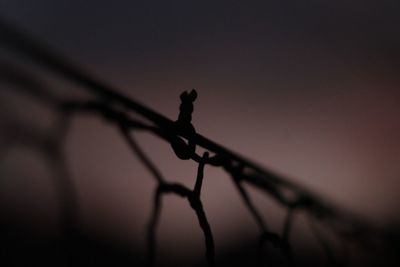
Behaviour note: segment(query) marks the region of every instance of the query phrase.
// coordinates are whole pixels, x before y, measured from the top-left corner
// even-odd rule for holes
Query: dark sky
[[[379,224],[385,224],[398,218],[400,177],[400,121],[400,49],[400,1],[316,1],[100,1],[38,1],[0,0],[0,15],[29,31],[98,77],[129,95],[173,119],[177,116],[179,101],[178,96],[184,90],[196,88],[199,94],[193,119],[198,131],[216,141],[319,192],[340,205],[352,210]],[[117,219],[111,220],[100,212],[96,216],[116,225],[141,225],[136,217],[128,219],[126,203],[135,201],[136,216],[148,208],[142,205],[151,193],[151,184],[141,193],[143,198],[131,197],[126,185],[134,186],[129,178],[130,173],[138,171],[132,166],[132,159],[115,134],[96,121],[77,120],[70,137],[70,157],[76,176],[85,175],[102,176],[108,186],[91,196],[88,207],[104,200],[103,196],[123,192],[110,200],[110,209]],[[211,214],[215,214],[216,229],[227,236],[241,225],[251,224],[246,213],[238,199],[233,199],[234,191],[223,178],[210,182],[208,196]],[[167,159],[173,156],[168,149],[159,150],[157,141],[144,137],[147,148],[169,174],[188,184],[193,183],[186,175],[194,171],[196,166]],[[87,145],[78,160],[73,148],[82,148],[82,144]],[[226,227],[226,218],[236,218],[237,224]],[[114,162],[104,152],[120,155]],[[232,213],[220,214],[227,205],[232,208]],[[210,176],[222,177],[220,172],[210,170]],[[113,186],[109,185],[105,177],[114,176]],[[225,190],[227,196],[221,201],[220,191]],[[179,206],[169,213],[181,213]],[[166,225],[175,225],[174,220],[170,218]],[[266,202],[257,194],[258,203]],[[98,162],[114,163],[106,167]]]

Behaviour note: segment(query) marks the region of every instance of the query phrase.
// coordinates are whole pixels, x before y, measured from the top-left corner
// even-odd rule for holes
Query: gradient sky
[[[239,1],[114,1],[112,5],[107,1],[40,1],[0,0],[0,15],[29,31],[98,77],[136,99],[173,119],[177,118],[180,92],[196,87],[199,95],[192,118],[198,132],[318,192],[336,203],[361,215],[378,224],[391,223],[399,217],[400,159],[400,74],[400,1],[261,1],[252,3]],[[93,117],[74,121],[67,150],[75,177],[91,220],[101,220],[122,229],[139,229],[146,223],[153,183],[143,181],[147,173],[135,161],[115,131]],[[221,172],[210,169],[204,195],[206,208],[210,209],[210,220],[218,233],[226,239],[245,225],[254,225],[229,182]],[[196,165],[176,160],[167,146],[148,136],[140,136],[146,149],[167,175],[188,185],[192,185]],[[195,224],[191,211],[178,200],[167,198],[164,227],[189,232],[195,228],[186,225]],[[260,206],[271,200],[253,192]],[[192,237],[183,238],[181,246],[186,246]],[[171,231],[160,231],[167,241]],[[276,228],[281,219],[270,219]],[[227,220],[236,220],[236,224],[226,225]],[[174,215],[182,219],[185,223],[177,223]],[[99,188],[90,188],[95,180]],[[132,173],[139,178],[132,181]],[[221,191],[226,193],[221,200]]]

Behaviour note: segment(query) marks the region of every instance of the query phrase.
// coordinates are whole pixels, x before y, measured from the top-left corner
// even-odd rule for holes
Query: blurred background
[[[194,105],[193,123],[198,132],[223,145],[315,192],[336,205],[395,235],[399,227],[400,189],[400,90],[400,34],[400,3],[396,1],[257,1],[253,2],[231,1],[75,1],[68,0],[48,1],[0,0],[0,17],[23,29],[106,83],[173,120],[178,116],[181,92],[195,87],[199,95]],[[28,240],[22,249],[17,245],[9,251],[20,252],[21,258],[13,256],[14,266],[19,262],[42,260],[48,254],[35,245],[38,240],[52,240],[60,234],[60,203],[54,180],[58,175],[70,175],[76,195],[79,221],[84,232],[92,237],[80,256],[91,261],[115,263],[116,259],[138,265],[144,262],[146,251],[146,229],[150,216],[155,182],[129,148],[115,127],[94,115],[78,115],[71,121],[63,145],[64,165],[54,169],[54,161],[25,143],[11,143],[7,133],[10,121],[44,135],[54,130],[58,120],[53,110],[39,101],[14,89],[14,85],[0,81],[0,193],[1,223],[7,234],[12,227],[19,236],[10,235],[10,240]],[[215,239],[217,261],[248,265],[255,262],[259,230],[228,176],[221,169],[206,167],[202,199]],[[197,266],[205,264],[203,237],[196,218],[186,200],[173,196],[165,196],[158,232],[157,263],[161,266]],[[136,138],[168,180],[180,182],[190,187],[194,185],[197,166],[193,161],[180,161],[166,143],[149,134],[137,133]],[[17,68],[33,75],[59,96],[81,98],[86,96],[78,86],[52,74],[2,46],[0,38],[0,63],[3,71],[9,67]],[[303,214],[298,213],[291,238],[294,254],[308,263],[323,265],[327,263],[323,250],[307,224]],[[286,211],[271,197],[252,187],[247,188],[271,230],[281,232]],[[359,264],[358,257],[346,255],[347,262]],[[53,266],[61,265],[56,255],[48,259]],[[287,264],[277,255],[276,264]],[[37,248],[32,256],[26,251]],[[331,237],[333,246],[339,241]]]

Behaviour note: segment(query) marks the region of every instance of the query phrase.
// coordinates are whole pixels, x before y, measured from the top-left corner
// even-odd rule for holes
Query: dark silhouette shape
[[[200,197],[205,164],[223,168],[231,177],[243,201],[260,228],[260,252],[265,242],[269,242],[280,249],[288,259],[289,264],[293,264],[290,242],[290,233],[294,220],[293,213],[303,211],[310,218],[326,225],[329,230],[341,237],[364,242],[369,239],[383,237],[383,233],[378,229],[333,205],[303,187],[265,169],[197,133],[192,123],[193,103],[197,97],[196,91],[183,92],[180,97],[181,101],[180,112],[176,121],[172,121],[147,107],[117,92],[110,87],[98,81],[27,35],[0,19],[0,30],[1,42],[18,53],[25,56],[50,71],[78,84],[92,94],[93,98],[84,101],[73,99],[60,99],[51,94],[35,79],[20,72],[13,67],[0,68],[0,80],[19,85],[19,89],[52,108],[60,114],[60,126],[54,135],[38,138],[27,130],[23,130],[22,139],[26,138],[28,145],[34,144],[40,148],[59,172],[57,183],[57,187],[62,189],[59,193],[64,212],[64,219],[67,236],[78,239],[77,230],[73,227],[78,225],[75,214],[78,207],[73,184],[68,175],[60,146],[67,132],[68,119],[77,114],[90,113],[101,117],[108,122],[117,126],[130,147],[154,177],[158,184],[154,196],[154,204],[151,218],[148,227],[148,265],[153,267],[156,255],[156,229],[161,210],[162,194],[173,194],[186,198],[196,215],[205,238],[206,258],[210,267],[215,264],[214,239]],[[177,183],[167,182],[152,162],[141,149],[133,137],[131,131],[147,131],[161,138],[170,144],[176,156],[184,160],[193,159],[198,165],[197,177],[193,190]],[[263,219],[242,184],[247,183],[259,188],[269,195],[288,210],[281,236],[278,234],[269,232]],[[134,112],[151,121],[153,126],[131,118],[127,111]],[[328,243],[316,234],[330,259],[332,259]],[[197,145],[209,151],[202,156],[195,153]],[[14,129],[10,122],[6,129]],[[211,158],[208,154],[212,152],[216,154]],[[9,136],[19,136],[13,133]],[[338,261],[332,261],[337,266]]]
[[[206,258],[209,266],[214,266],[215,262],[214,243],[212,233],[200,199],[200,195],[203,177],[204,177],[204,168],[205,164],[208,159],[208,153],[205,152],[201,161],[199,164],[197,176],[193,191],[180,184],[176,183],[171,183],[165,182],[165,180],[152,162],[142,151],[132,136],[123,126],[121,132],[138,157],[157,180],[158,184],[154,197],[154,203],[152,215],[148,225],[148,253],[147,266],[154,266],[156,254],[156,229],[159,219],[161,211],[161,198],[163,194],[171,193],[188,199],[190,205],[196,214],[201,228],[204,234],[206,249]]]

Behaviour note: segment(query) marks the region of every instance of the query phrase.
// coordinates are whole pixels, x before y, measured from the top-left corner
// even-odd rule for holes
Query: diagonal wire
[[[46,68],[50,71],[78,84],[82,85],[81,88],[95,94],[99,97],[119,104],[130,110],[142,115],[154,123],[159,127],[173,132],[177,132],[176,126],[173,121],[130,98],[125,97],[109,86],[87,74],[87,73],[47,47],[39,42],[23,31],[0,19],[0,30],[1,42],[12,50],[34,61],[38,64]],[[193,139],[197,146],[201,146],[209,151],[226,156],[258,172],[261,175],[242,178],[263,190],[267,190],[266,185],[266,181],[275,183],[316,200],[324,210],[331,210],[332,205],[324,205],[325,202],[320,197],[299,185],[292,182],[288,179],[267,170],[205,137],[196,133]],[[181,133],[182,137],[191,138],[187,134]],[[347,218],[350,222],[355,223],[351,217]],[[340,214],[336,211],[335,214]]]

